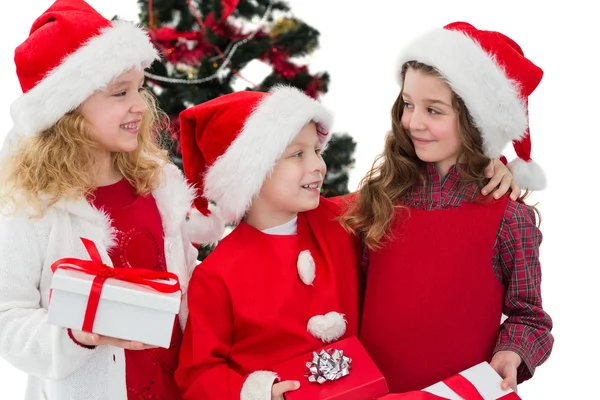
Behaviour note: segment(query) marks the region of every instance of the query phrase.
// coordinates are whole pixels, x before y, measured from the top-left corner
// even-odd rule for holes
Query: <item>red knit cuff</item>
[[[89,349],[94,349],[97,347],[95,346],[91,346],[85,345],[76,340],[72,333],[72,331],[69,327],[69,329],[67,329],[68,335],[73,342],[77,345],[84,348]]]
[[[499,158],[500,161],[505,165],[509,164],[508,163],[507,158],[503,155],[502,154]]]

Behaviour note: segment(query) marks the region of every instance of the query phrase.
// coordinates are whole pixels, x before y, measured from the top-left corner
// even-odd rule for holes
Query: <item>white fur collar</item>
[[[175,235],[181,228],[191,207],[195,194],[194,189],[190,187],[177,167],[172,164],[166,164],[162,169],[161,178],[158,188],[153,191],[153,195],[156,201],[163,223],[164,233],[166,237]],[[101,210],[98,210],[83,199],[77,200],[70,200],[64,199],[57,202],[52,208],[64,211],[81,218],[90,221],[94,226],[103,227],[104,244],[108,247],[113,243],[112,238],[112,230],[110,220],[107,214]]]
[[[158,188],[153,193],[160,213],[163,221],[163,227],[165,236],[171,236],[180,231],[188,213],[192,207],[192,203],[196,195],[195,189],[189,185],[179,169],[174,164],[166,164],[162,170],[161,181]]]

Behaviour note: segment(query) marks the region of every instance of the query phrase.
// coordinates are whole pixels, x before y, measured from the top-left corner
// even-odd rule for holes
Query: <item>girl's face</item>
[[[321,155],[321,146],[315,124],[309,123],[303,127],[299,133],[287,148],[276,164],[271,175],[265,180],[258,196],[254,199],[250,212],[258,212],[262,214],[279,215],[278,220],[285,222],[291,220],[297,213],[314,209],[319,205],[320,191],[326,171],[326,166]]]
[[[144,80],[143,72],[136,69],[132,69],[117,77],[105,88],[96,92],[84,101],[80,107],[80,112],[93,129],[91,139],[99,145],[101,151],[108,153],[134,151],[138,145],[138,132],[143,114],[147,111],[147,107],[140,94]]]
[[[415,148],[416,153],[420,160],[435,163],[439,173],[445,175],[451,166],[455,164],[462,146],[462,140],[459,129],[458,115],[452,106],[452,90],[446,83],[437,77],[409,68],[406,72],[404,80],[402,96],[404,105],[401,121],[403,127],[409,134]]]

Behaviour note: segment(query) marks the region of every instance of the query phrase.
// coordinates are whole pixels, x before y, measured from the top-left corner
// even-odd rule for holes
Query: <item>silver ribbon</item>
[[[312,361],[305,363],[309,370],[309,372],[305,374],[310,382],[315,382],[321,384],[327,381],[333,381],[342,378],[350,373],[352,359],[344,355],[343,350],[337,350],[330,349],[326,350],[323,350],[319,353],[313,352]]]

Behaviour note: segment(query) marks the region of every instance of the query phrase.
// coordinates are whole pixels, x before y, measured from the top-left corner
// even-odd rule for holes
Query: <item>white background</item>
[[[350,132],[358,143],[355,167],[352,172],[350,188],[355,189],[358,182],[382,148],[384,134],[389,127],[389,112],[399,88],[395,78],[396,54],[407,41],[430,27],[439,27],[456,20],[467,21],[480,28],[501,31],[517,41],[530,59],[545,70],[544,79],[529,100],[533,158],[545,167],[549,181],[548,189],[534,196],[544,217],[542,254],[544,307],[554,319],[556,343],[549,361],[538,369],[534,378],[520,386],[520,395],[524,400],[556,398],[566,399],[599,398],[597,381],[600,370],[596,362],[600,356],[599,335],[595,328],[598,319],[600,264],[595,250],[600,245],[597,177],[598,173],[594,159],[598,154],[600,91],[597,68],[599,30],[597,19],[583,0],[574,0],[555,4],[524,1],[408,1],[374,0],[367,1],[290,0],[293,13],[321,31],[321,49],[307,59],[313,71],[327,70],[331,76],[330,91],[322,100],[336,115],[335,132]],[[9,104],[21,94],[12,59],[14,48],[26,38],[33,20],[51,4],[50,0],[10,1],[9,12],[0,27],[0,72],[2,87],[0,98],[0,141],[11,127]],[[0,399],[22,399],[24,394],[25,376],[0,359]],[[108,18],[116,14],[126,19],[138,20],[136,0],[90,0],[91,5]],[[258,83],[258,73],[250,68],[241,73]],[[513,154],[509,149],[506,153],[511,159]]]

